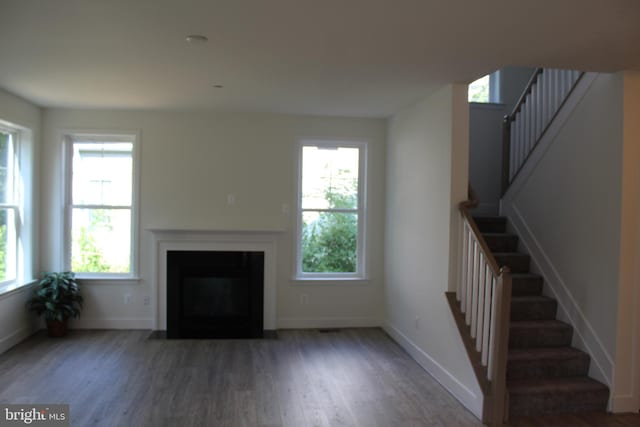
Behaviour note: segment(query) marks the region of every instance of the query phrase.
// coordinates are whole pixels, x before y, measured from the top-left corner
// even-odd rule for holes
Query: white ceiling
[[[0,0],[0,87],[44,107],[186,110],[203,109],[266,111],[309,114],[386,117],[445,82],[466,82],[505,65],[549,66],[589,70],[612,71],[640,67],[640,0],[629,0]],[[210,41],[203,45],[188,45],[183,39],[190,34],[205,34]],[[211,87],[216,84],[225,85],[221,90]]]

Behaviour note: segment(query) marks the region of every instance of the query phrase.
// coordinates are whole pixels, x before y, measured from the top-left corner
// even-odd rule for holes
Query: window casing
[[[137,273],[137,158],[138,146],[137,135],[125,134],[72,134],[65,137],[66,158],[65,227],[66,232],[65,245],[65,268],[75,272],[82,278],[134,278]]]
[[[299,143],[297,210],[297,249],[295,277],[299,280],[322,280],[365,279],[366,215],[366,170],[367,146],[366,142],[346,141],[304,140]]]
[[[18,155],[19,151],[18,144],[19,132],[15,129],[0,127],[0,287],[4,287],[18,280],[18,264],[20,256],[18,252],[20,233],[21,202],[20,185],[21,180]]]

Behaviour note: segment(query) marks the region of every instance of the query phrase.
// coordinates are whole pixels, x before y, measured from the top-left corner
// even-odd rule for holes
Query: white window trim
[[[500,81],[501,81],[500,74],[499,70],[490,74],[489,81],[489,103],[497,104],[501,102]]]
[[[35,183],[37,179],[34,163],[34,138],[32,129],[28,126],[0,119],[0,128],[6,132],[13,133],[16,137],[14,144],[14,166],[18,168],[19,182],[15,182],[16,189],[13,208],[15,209],[16,229],[16,278],[12,281],[5,281],[0,284],[0,298],[19,292],[34,283],[36,275],[35,270],[37,263],[37,252],[35,248],[36,240],[34,236],[34,229],[38,221],[37,213],[34,209],[34,203],[37,198]]]
[[[24,263],[20,252],[21,228],[21,218],[23,214],[22,203],[23,196],[19,191],[15,178],[16,170],[19,170],[19,161],[18,156],[20,156],[21,129],[13,126],[0,124],[0,131],[7,133],[12,135],[9,155],[10,163],[8,166],[8,176],[10,175],[10,181],[12,197],[12,203],[4,203],[0,202],[0,209],[13,210],[14,228],[14,235],[10,244],[13,246],[11,266],[13,278],[0,281],[0,290],[14,289],[15,285],[21,281],[21,270],[20,265]]]
[[[64,188],[62,201],[64,213],[63,218],[63,227],[64,233],[62,253],[64,270],[71,271],[71,241],[72,187],[72,167],[73,145],[74,141],[81,140],[85,142],[132,142],[132,187],[131,222],[131,268],[129,273],[90,273],[76,272],[77,278],[84,280],[111,281],[139,281],[139,180],[140,146],[141,142],[140,131],[134,130],[64,130],[63,135],[63,176]]]
[[[368,153],[368,142],[363,140],[345,139],[331,139],[303,138],[298,141],[297,148],[296,224],[295,243],[296,253],[293,280],[303,282],[318,282],[329,281],[333,282],[362,283],[368,280],[367,269],[367,259],[368,255],[366,234],[367,230],[367,190],[368,186],[367,175]],[[321,146],[325,148],[351,147],[359,149],[358,203],[357,213],[358,217],[357,262],[355,273],[308,273],[302,271],[302,170],[303,150],[304,146]]]

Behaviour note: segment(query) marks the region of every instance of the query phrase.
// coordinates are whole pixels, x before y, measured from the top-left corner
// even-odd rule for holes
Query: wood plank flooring
[[[48,339],[44,333],[38,334],[0,356],[0,403],[70,403],[71,426],[233,426],[365,426],[479,426],[483,425],[379,329],[348,329],[325,334],[314,330],[296,331],[280,331],[278,339],[252,340],[168,340],[148,339],[149,331],[74,331],[65,339]],[[606,427],[613,426],[640,426],[640,415],[627,417],[604,417],[589,425],[590,418],[554,419],[541,422],[570,422],[575,424],[541,424],[539,419],[522,419],[511,425],[519,427],[556,426]]]

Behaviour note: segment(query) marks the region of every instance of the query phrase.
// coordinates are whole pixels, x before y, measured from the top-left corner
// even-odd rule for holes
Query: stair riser
[[[557,308],[557,302],[554,300],[550,300],[542,302],[519,302],[513,299],[511,307],[511,321],[534,320],[551,320],[555,319]]]
[[[484,238],[489,248],[493,252],[513,252],[517,251],[518,240],[518,236],[497,236],[485,235]]]
[[[504,233],[506,230],[506,218],[491,218],[475,217],[474,219],[477,226],[481,233]]]
[[[571,328],[555,328],[551,329],[539,328],[540,329],[528,330],[518,330],[510,329],[509,346],[511,348],[528,348],[551,347],[562,347],[571,345],[572,336],[572,332]]]
[[[585,354],[568,359],[552,359],[517,361],[509,361],[507,369],[507,380],[516,380],[536,378],[547,378],[583,376],[587,375],[589,366],[589,357]]]
[[[544,393],[509,395],[509,417],[546,415],[565,413],[606,412],[608,397],[608,391],[604,390],[592,391],[564,393]]]
[[[542,278],[538,277],[534,278],[515,278],[515,276],[512,280],[512,296],[533,296],[542,294],[543,282]]]
[[[495,255],[495,259],[500,267],[505,266],[509,267],[512,273],[525,273],[529,272],[530,261],[530,257],[528,255],[520,254],[516,254],[514,255]]]

